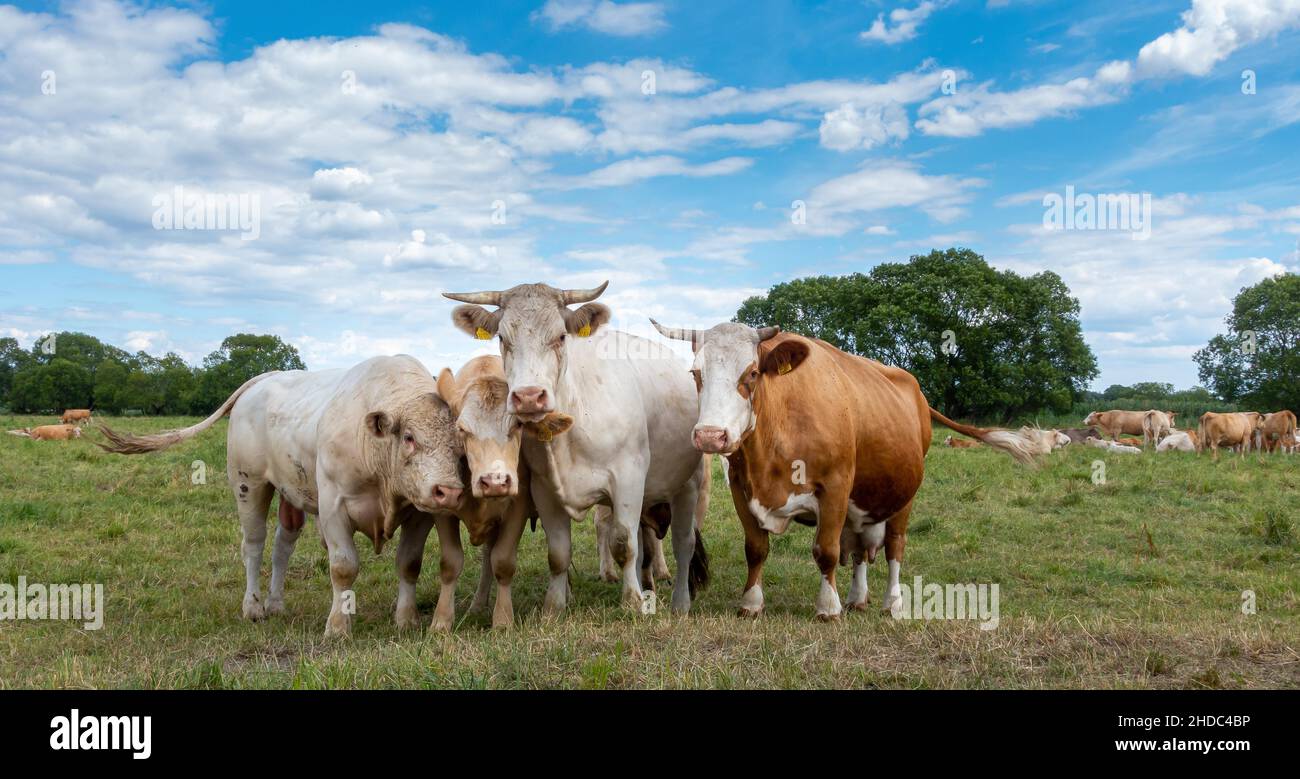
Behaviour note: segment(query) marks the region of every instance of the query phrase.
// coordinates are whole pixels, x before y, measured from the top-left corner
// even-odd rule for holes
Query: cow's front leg
[[[402,526],[396,556],[396,566],[399,579],[395,621],[398,629],[410,629],[418,627],[420,621],[416,602],[418,578],[422,568],[423,555],[428,535],[434,524],[433,518],[425,514],[418,514]]]
[[[449,631],[454,624],[455,612],[455,593],[457,581],[463,566],[463,552],[460,541],[459,520],[453,515],[439,515],[436,520],[441,550],[440,571],[440,590],[438,602],[430,629],[434,631]]]
[[[613,500],[613,523],[611,527],[610,547],[616,563],[621,567],[622,591],[622,604],[636,613],[641,613],[644,599],[640,578],[641,558],[641,512],[643,492],[641,477],[630,478],[634,485],[629,484],[629,479],[620,479],[617,483],[627,486],[617,490]]]
[[[322,493],[321,512],[318,516],[318,525],[327,548],[333,597],[325,632],[326,637],[348,637],[351,633],[351,624],[356,605],[356,594],[352,589],[359,570],[359,561],[353,537],[353,527],[339,499],[329,500]]]
[[[764,564],[769,552],[769,532],[760,526],[748,507],[742,495],[733,487],[732,494],[737,514],[740,519],[745,538],[745,554],[748,571],[738,611],[739,616],[747,618],[756,618],[762,614],[764,607],[764,596],[762,588],[762,574]]]
[[[612,513],[606,506],[596,506],[594,513],[594,521],[596,533],[599,564],[599,580],[607,582],[615,582],[619,580],[618,570],[610,549],[610,543],[612,519]]]
[[[512,582],[516,569],[517,546],[523,531],[526,520],[524,502],[520,500],[509,509],[498,528],[495,542],[488,557],[485,561],[486,566],[490,561],[490,568],[497,585],[496,602],[492,617],[492,628],[510,628],[513,624]]]
[[[495,528],[488,533],[481,546],[480,562],[481,560],[480,574],[474,596],[468,609],[468,613],[476,616],[486,614],[490,604],[491,590],[493,579],[491,556],[499,530]]]
[[[820,621],[839,621],[842,611],[836,584],[836,570],[839,563],[841,534],[845,523],[848,505],[847,491],[827,488],[820,499],[813,555],[821,575],[821,585],[815,602],[816,616]]]
[[[707,558],[703,555],[702,540],[697,551],[697,525],[695,515],[698,493],[697,477],[691,477],[673,497],[671,503],[671,531],[676,569],[672,597],[672,611],[681,615],[688,613],[697,587],[707,582]]]

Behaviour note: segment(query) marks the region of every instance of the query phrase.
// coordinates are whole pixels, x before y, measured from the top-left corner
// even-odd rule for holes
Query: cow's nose
[[[484,473],[478,480],[479,491],[485,497],[499,497],[509,495],[512,481],[509,473]]]
[[[693,444],[697,450],[707,453],[719,453],[726,449],[728,442],[728,435],[725,429],[717,427],[697,427],[693,434]]]
[[[541,413],[546,411],[547,395],[546,390],[540,387],[520,387],[511,393],[515,413]]]
[[[433,500],[436,505],[442,508],[454,508],[459,504],[460,498],[463,491],[462,487],[453,487],[445,485],[435,485],[433,489]]]

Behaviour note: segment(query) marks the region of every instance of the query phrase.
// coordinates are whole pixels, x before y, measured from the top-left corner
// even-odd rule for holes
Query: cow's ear
[[[525,423],[525,428],[529,434],[541,441],[548,442],[556,436],[567,432],[575,422],[571,416],[558,412],[550,412],[541,421]]]
[[[391,420],[385,412],[381,411],[376,411],[368,414],[365,419],[367,428],[370,433],[376,437],[382,438],[389,434],[392,428]]]
[[[580,337],[587,337],[595,333],[600,327],[608,322],[611,316],[610,308],[600,303],[587,303],[575,310],[563,309],[567,332]]]
[[[458,389],[454,375],[449,368],[443,368],[439,374],[437,380],[437,391],[440,396],[451,408],[453,415],[459,415],[459,410],[457,407],[459,396]]]
[[[496,334],[501,315],[501,309],[491,312],[479,305],[465,304],[453,308],[452,319],[454,325],[461,330],[481,340],[491,340]]]
[[[809,348],[806,343],[796,340],[786,340],[776,345],[761,357],[761,372],[770,375],[783,375],[797,368],[809,355]]]

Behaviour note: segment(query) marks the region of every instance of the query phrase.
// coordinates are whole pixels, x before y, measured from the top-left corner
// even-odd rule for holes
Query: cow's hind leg
[[[475,592],[470,605],[467,610],[469,614],[476,616],[486,614],[490,605],[491,589],[493,582],[493,574],[491,560],[493,551],[499,532],[499,527],[490,531],[482,544],[480,557],[481,563],[480,574]]]
[[[889,614],[897,603],[901,602],[901,589],[899,577],[907,539],[907,528],[913,503],[909,502],[905,507],[885,521],[884,541],[889,579],[881,612]]]
[[[281,493],[279,499],[278,522],[272,556],[272,570],[270,588],[265,608],[266,614],[279,614],[284,612],[284,590],[289,563],[298,539],[305,524],[305,512],[289,504]]]
[[[671,499],[671,531],[676,569],[671,606],[674,613],[688,614],[697,583],[692,583],[692,561],[696,554],[697,531],[695,513],[698,496],[698,476],[692,476]]]
[[[231,482],[236,497],[242,532],[241,557],[245,566],[246,586],[242,606],[242,614],[245,619],[256,621],[261,620],[265,614],[260,588],[260,570],[267,532],[267,515],[275,489],[270,483],[254,481],[238,475],[237,470]]]
[[[619,574],[610,547],[611,524],[613,520],[611,510],[604,506],[597,506],[594,513],[594,521],[596,532],[599,563],[599,580],[607,582],[619,582]]]

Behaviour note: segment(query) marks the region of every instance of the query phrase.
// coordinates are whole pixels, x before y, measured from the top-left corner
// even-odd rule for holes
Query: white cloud
[[[912,10],[900,7],[891,11],[888,15],[890,21],[886,22],[884,13],[879,14],[869,29],[860,33],[860,39],[891,45],[909,40],[916,36],[918,27],[936,10],[940,7],[940,3],[930,0],[924,0]]]
[[[1193,0],[1192,7],[1182,14],[1182,26],[1144,45],[1137,56],[1138,73],[1145,78],[1177,74],[1204,76],[1218,63],[1240,48],[1257,42],[1285,30],[1300,27],[1300,0]]]
[[[987,182],[976,178],[963,178],[947,175],[928,176],[922,173],[911,163],[893,160],[865,162],[857,171],[827,181],[814,188],[808,199],[808,219],[810,224],[826,215],[833,217],[852,214],[877,212],[894,208],[916,208],[941,221],[950,221],[963,213],[965,204],[971,199],[970,190],[983,186]]]
[[[578,177],[558,178],[550,185],[560,189],[578,189],[625,186],[642,180],[665,176],[708,177],[730,175],[748,168],[752,163],[751,158],[731,157],[695,165],[673,156],[657,156],[653,157],[622,160]]]
[[[544,6],[533,14],[533,19],[543,21],[552,31],[573,27],[585,27],[596,32],[625,37],[645,35],[666,30],[665,9],[660,2],[634,2],[616,3],[609,0],[547,0]]]
[[[905,110],[897,103],[869,108],[859,112],[850,101],[824,115],[819,131],[821,146],[838,151],[869,149],[892,140],[905,140],[908,135],[909,124]]]

